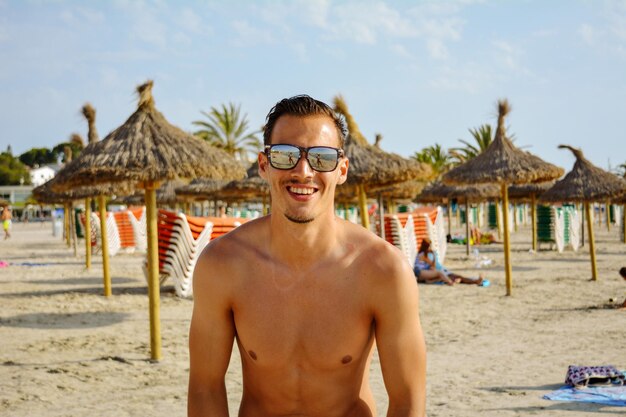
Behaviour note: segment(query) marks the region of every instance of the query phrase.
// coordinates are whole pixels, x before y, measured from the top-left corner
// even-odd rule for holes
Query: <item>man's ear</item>
[[[259,175],[268,182],[268,170],[269,162],[265,153],[261,152],[260,151],[258,155]]]
[[[345,157],[340,160],[339,167],[338,167],[340,175],[337,184],[339,185],[345,183],[347,179],[349,164],[349,160]]]

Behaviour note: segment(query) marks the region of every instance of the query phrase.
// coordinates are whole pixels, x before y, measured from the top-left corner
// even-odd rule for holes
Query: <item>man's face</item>
[[[303,154],[294,168],[287,170],[277,169],[271,166],[266,155],[261,153],[259,159],[260,175],[269,182],[272,199],[272,212],[281,213],[289,220],[296,223],[307,223],[312,221],[322,213],[334,212],[334,194],[336,185],[344,183],[347,177],[348,161],[345,157],[340,159],[336,169],[329,172],[320,172],[313,170]],[[332,119],[327,116],[311,116],[301,117],[289,115],[284,115],[278,119],[272,132],[271,144],[288,144],[306,148],[314,146],[339,147],[339,139],[337,130]],[[293,161],[298,157],[294,154]]]

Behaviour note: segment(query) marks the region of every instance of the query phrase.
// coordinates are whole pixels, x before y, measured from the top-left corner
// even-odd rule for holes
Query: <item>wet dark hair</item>
[[[430,248],[431,244],[426,237],[421,242],[419,248],[418,253],[427,253]]]
[[[271,109],[266,118],[266,122],[263,131],[264,145],[271,145],[271,135],[274,127],[278,119],[284,115],[290,115],[304,117],[318,115],[324,115],[330,117],[333,121],[337,129],[339,140],[339,146],[342,150],[348,133],[347,126],[344,117],[335,111],[324,102],[314,99],[307,95],[299,95],[289,98],[285,98],[280,101]]]
[[[624,278],[626,279],[626,267],[622,267],[619,271],[620,275]]]

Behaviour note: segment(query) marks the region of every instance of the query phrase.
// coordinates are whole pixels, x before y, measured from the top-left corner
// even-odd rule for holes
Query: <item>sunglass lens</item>
[[[294,167],[297,163],[300,157],[300,150],[294,146],[284,145],[276,145],[271,147],[270,152],[270,159],[272,166],[278,169],[290,169]]]
[[[312,168],[318,171],[325,172],[333,171],[336,168],[338,160],[338,155],[337,150],[332,148],[320,147],[313,147],[308,150],[308,160]]]

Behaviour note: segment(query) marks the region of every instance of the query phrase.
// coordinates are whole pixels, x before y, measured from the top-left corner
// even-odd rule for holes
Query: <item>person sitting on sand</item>
[[[436,254],[432,251],[430,238],[424,238],[420,245],[414,269],[418,282],[433,283],[442,282],[448,285],[452,285],[456,283],[473,284],[480,286],[487,286],[489,281],[484,279],[482,274],[477,278],[468,278],[450,271],[438,264]]]
[[[474,245],[483,244],[501,243],[496,238],[493,233],[484,233],[480,231],[477,227],[471,228],[470,234]]]

